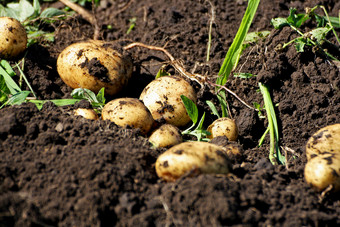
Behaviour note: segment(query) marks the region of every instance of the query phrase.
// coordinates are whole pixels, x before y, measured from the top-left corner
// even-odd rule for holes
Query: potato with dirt
[[[0,59],[12,59],[17,57],[26,50],[27,44],[27,34],[25,29],[23,25],[17,20],[13,18],[7,17],[0,17]]]
[[[340,124],[334,124],[325,127],[319,130],[310,137],[306,145],[306,152],[307,160],[309,160],[318,155],[325,153],[340,153]]]
[[[191,141],[178,144],[169,149],[158,157],[155,166],[157,175],[166,181],[170,182],[174,181],[183,176],[186,175],[194,176],[200,174],[228,174],[231,168],[231,164],[223,147],[213,144],[205,142],[195,142]]]
[[[331,189],[335,192],[340,190],[340,153],[334,153],[328,152],[330,153],[323,153],[313,157],[309,160],[305,166],[304,173],[306,181],[309,184],[318,191],[322,191],[326,189],[330,186],[332,187]]]
[[[163,124],[152,132],[149,138],[149,142],[155,147],[164,147],[168,148],[178,144],[182,142],[182,136],[180,131],[176,126],[169,124]]]
[[[127,84],[132,74],[132,61],[130,57],[122,55],[117,51],[110,47],[110,44],[104,41],[94,40],[90,40],[88,41],[80,42],[72,44],[64,49],[59,55],[57,61],[57,70],[62,80],[69,86],[74,89],[77,88],[85,88],[97,93],[101,88],[105,87],[105,94],[114,95],[121,91]]]
[[[216,120],[210,125],[208,126],[207,131],[208,131],[212,134],[208,135],[208,138],[212,139],[219,136],[225,136],[227,137],[229,141],[236,141],[238,136],[238,128],[234,120],[231,119],[226,117],[224,117]]]
[[[176,76],[162,76],[148,84],[141,93],[140,98],[144,103],[150,111],[155,120],[160,120],[164,119],[167,123],[179,127],[187,125],[191,120],[189,116],[181,99],[181,94],[189,98],[195,103],[197,102],[197,96],[195,91],[193,87],[184,79],[180,77]]]
[[[77,108],[74,112],[74,115],[79,116],[81,116],[87,119],[91,120],[95,120],[99,119],[98,114],[92,109],[81,108]]]
[[[140,129],[141,133],[145,135],[150,131],[154,124],[154,120],[150,112],[140,100],[135,98],[119,98],[111,101],[107,103],[104,107],[102,111],[102,120],[109,120],[122,127],[130,127]]]

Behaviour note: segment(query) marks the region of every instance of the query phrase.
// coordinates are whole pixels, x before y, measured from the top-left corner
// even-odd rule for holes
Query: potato
[[[140,129],[142,134],[147,134],[150,130],[154,124],[154,120],[150,112],[140,100],[135,98],[118,98],[107,103],[104,107],[102,111],[102,120],[109,120],[122,127],[128,127],[128,126],[133,128]]]
[[[306,147],[306,152],[307,160],[309,160],[313,157],[324,153],[340,153],[340,124],[333,124],[335,125],[330,125],[323,128],[319,130],[311,136],[307,142]]]
[[[74,111],[74,115],[79,116],[81,116],[87,119],[93,120],[97,120],[99,118],[97,113],[92,109],[80,108],[79,108]]]
[[[98,41],[91,41],[75,43],[64,49],[59,55],[57,61],[57,70],[62,80],[69,86],[74,89],[77,88],[85,88],[97,93],[100,89],[104,87],[107,94],[114,95],[123,89],[127,84],[132,74],[132,63],[131,58],[124,56],[113,49],[105,42],[96,40]]]
[[[216,120],[210,125],[208,126],[207,131],[208,131],[212,134],[207,137],[211,139],[212,139],[219,136],[225,136],[227,137],[229,141],[236,141],[238,136],[238,128],[234,120],[230,119],[231,118],[223,117],[225,118],[220,118]]]
[[[159,156],[156,162],[155,168],[158,176],[166,181],[174,181],[184,175],[188,174],[192,175],[203,174],[228,174],[230,170],[231,166],[229,159],[228,159],[224,149],[221,147],[210,143],[202,142],[185,142],[174,146]]]
[[[145,87],[140,96],[140,98],[144,103],[150,111],[152,115],[155,120],[159,120],[164,119],[167,123],[172,124],[178,127],[184,126],[190,122],[191,120],[187,113],[184,105],[182,101],[180,96],[184,95],[196,103],[197,100],[196,93],[192,86],[184,79],[179,77],[171,76],[163,76],[153,81]]]
[[[182,136],[179,129],[175,126],[170,124],[164,124],[160,126],[160,127],[153,131],[149,138],[149,142],[153,144],[156,147],[170,147],[178,144],[182,142]]]
[[[23,52],[25,51],[27,44],[27,35],[25,29],[21,23],[17,20],[13,18],[7,17],[0,17],[0,58],[5,59],[10,59],[14,58],[18,56]]]
[[[330,185],[334,186],[333,187],[333,191],[339,191],[340,187],[340,153],[322,153],[310,159],[305,166],[304,174],[306,182],[318,191],[322,191]]]

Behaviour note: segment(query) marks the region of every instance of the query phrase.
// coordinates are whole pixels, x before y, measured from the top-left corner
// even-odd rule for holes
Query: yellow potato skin
[[[182,101],[180,96],[184,95],[190,99],[196,104],[197,100],[196,93],[194,89],[187,81],[182,78],[174,76],[163,76],[153,81],[145,87],[140,96],[140,98],[150,111],[155,120],[164,119],[168,124],[172,124],[178,127],[184,126],[191,121],[189,116],[186,111],[185,107]]]
[[[216,120],[210,125],[208,126],[207,131],[208,131],[212,134],[207,137],[211,139],[212,139],[218,136],[225,136],[227,137],[229,141],[236,141],[238,136],[238,128],[234,120],[230,119],[231,118],[223,117],[225,118],[220,118]]]
[[[314,157],[309,160],[305,166],[304,173],[306,182],[312,186],[312,187],[318,191],[322,191],[326,189],[329,185],[333,185],[333,191],[340,191],[340,153],[324,153]]]
[[[72,44],[63,50],[59,55],[57,61],[57,70],[62,80],[69,86],[74,89],[77,88],[85,88],[97,93],[101,88],[105,87],[105,94],[114,95],[121,91],[127,84],[132,74],[132,62],[130,58],[122,55],[115,50],[109,47],[109,45],[103,41],[93,41],[81,42]]]
[[[324,153],[340,153],[340,124],[334,124],[325,127],[319,130],[311,136],[307,142],[306,147],[306,152],[307,160],[309,160],[313,157]]]
[[[159,156],[156,162],[155,166],[157,175],[161,178],[168,182],[172,182],[176,180],[182,176],[188,174],[192,175],[201,174],[228,174],[230,170],[231,166],[230,162],[223,148],[219,146],[210,143],[204,142],[185,142],[174,146]]]
[[[102,120],[109,120],[122,127],[126,127],[129,126],[141,130],[141,133],[146,134],[150,131],[154,123],[154,120],[150,112],[140,100],[135,98],[119,98],[111,101],[107,103],[104,107],[102,111]]]
[[[13,18],[7,17],[0,17],[0,58],[5,59],[12,59],[18,56],[23,52],[25,51],[27,44],[27,36],[26,31],[23,25],[17,20]]]
[[[99,119],[98,114],[92,109],[79,108],[74,111],[74,115],[79,116],[81,116],[87,119],[94,120],[95,120]]]
[[[176,126],[169,124],[163,124],[152,132],[149,138],[149,142],[153,144],[156,147],[167,147],[167,148],[178,144],[182,142],[182,138],[181,134],[179,130]]]

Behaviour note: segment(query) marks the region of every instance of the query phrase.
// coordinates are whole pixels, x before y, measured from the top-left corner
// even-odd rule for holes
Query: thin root
[[[72,2],[68,0],[58,0],[61,2],[65,5],[69,7],[80,15],[87,21],[94,26],[95,29],[94,34],[94,38],[95,40],[98,39],[99,33],[99,26],[95,17],[93,13],[91,13],[82,7],[77,4]]]
[[[126,50],[136,47],[141,47],[149,49],[163,52],[170,60],[170,64],[183,76],[191,80],[193,80],[200,84],[201,88],[207,85],[209,85],[209,87],[218,87],[226,91],[232,95],[237,99],[243,104],[249,108],[253,110],[257,110],[251,106],[244,101],[237,95],[232,91],[226,87],[221,85],[219,85],[208,80],[208,77],[199,74],[187,72],[181,64],[179,64],[179,61],[174,58],[167,50],[161,47],[154,46],[148,45],[138,42],[134,42],[124,47],[125,51]]]

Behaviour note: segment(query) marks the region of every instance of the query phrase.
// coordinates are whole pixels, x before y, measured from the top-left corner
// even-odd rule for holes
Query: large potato
[[[147,134],[153,126],[154,120],[150,112],[145,106],[139,99],[131,98],[121,98],[110,101],[104,107],[102,111],[102,120],[109,120],[122,127],[130,127],[140,129],[143,134]]]
[[[229,141],[236,141],[238,136],[238,128],[234,120],[230,119],[231,118],[223,117],[225,118],[220,118],[216,120],[210,125],[208,126],[207,131],[208,131],[212,134],[207,137],[211,139],[212,139],[219,136],[225,136],[227,137]]]
[[[63,50],[58,57],[57,62],[57,70],[62,80],[69,86],[74,89],[77,88],[85,88],[97,93],[100,89],[104,87],[107,94],[114,95],[118,93],[128,82],[132,74],[132,62],[130,58],[122,55],[112,48],[104,41],[95,41],[91,41],[74,43]]]
[[[196,93],[192,86],[184,79],[179,77],[171,76],[163,76],[153,81],[145,87],[140,96],[140,98],[144,103],[150,111],[155,120],[159,120],[164,119],[167,123],[172,124],[178,127],[187,125],[191,120],[187,113],[184,105],[182,101],[180,96],[184,95],[196,103],[197,100]]]
[[[333,124],[335,125],[330,125],[323,128],[319,130],[310,137],[306,145],[306,152],[307,160],[309,160],[313,157],[324,153],[340,153],[340,124]]]
[[[185,142],[174,146],[159,156],[156,162],[155,166],[157,175],[162,178],[166,181],[174,181],[184,175],[189,174],[194,175],[202,173],[209,174],[228,174],[230,170],[231,166],[230,162],[223,148],[219,146],[210,143],[202,142]]]
[[[17,20],[13,18],[7,17],[0,17],[0,58],[7,59],[11,59],[16,57],[22,53],[26,48],[27,44],[27,35],[25,29],[21,23]]]
[[[310,159],[305,166],[304,174],[305,176],[306,182],[310,184],[314,188],[318,191],[322,191],[332,184],[333,188],[333,191],[340,191],[340,153],[322,153]]]
[[[163,124],[158,128],[153,131],[149,138],[149,142],[151,143],[156,147],[170,147],[178,144],[182,142],[182,136],[180,131],[176,126],[169,124]]]

